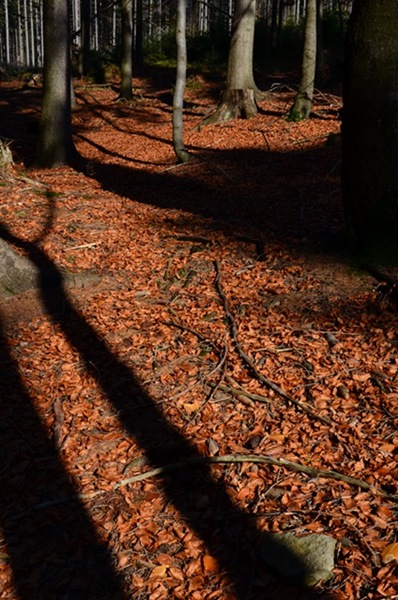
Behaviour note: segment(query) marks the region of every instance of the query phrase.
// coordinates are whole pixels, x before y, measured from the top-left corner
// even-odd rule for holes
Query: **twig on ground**
[[[330,426],[331,422],[330,418],[322,416],[314,412],[312,408],[296,399],[287,393],[275,383],[261,374],[257,369],[253,361],[243,350],[239,342],[237,326],[234,318],[229,308],[229,304],[221,285],[221,270],[218,260],[214,262],[216,273],[215,285],[218,293],[223,303],[224,309],[230,328],[231,336],[235,344],[236,350],[241,359],[250,369],[254,375],[262,384],[271,389],[277,394],[300,409],[305,412],[313,418],[319,421]]]
[[[80,249],[83,249],[97,246],[98,245],[102,244],[102,242],[101,241],[97,241],[95,242],[87,243],[67,248],[65,249],[68,251]]]
[[[232,178],[223,168],[211,161],[207,159],[206,159],[202,156],[197,156],[198,159],[204,162],[218,170],[233,183],[237,183],[237,181]]]
[[[242,388],[238,388],[222,385],[218,385],[218,389],[225,392],[230,393],[236,396],[244,396],[252,400],[268,404],[272,404],[271,400],[262,396],[249,392]]]
[[[310,477],[331,479],[344,482],[352,486],[356,486],[372,493],[389,499],[398,502],[398,495],[389,493],[360,479],[354,478],[333,470],[328,470],[318,469],[304,465],[282,458],[276,458],[271,456],[238,454],[236,455],[227,455],[208,457],[192,457],[150,470],[144,473],[128,478],[122,480],[113,486],[115,490],[135,482],[141,481],[175,470],[194,464],[238,464],[242,463],[263,464],[286,468],[290,470],[308,475]]]
[[[227,362],[228,350],[229,350],[228,345],[226,340],[222,354],[218,363],[214,369],[209,373],[207,377],[209,377],[217,371],[221,369],[221,373],[218,381],[212,388],[210,392],[207,397],[199,408],[188,421],[186,425],[191,424],[196,418],[203,410],[207,404],[211,401],[214,396],[219,388],[220,388],[225,375],[226,366]]]
[[[149,479],[162,474],[192,465],[198,464],[238,464],[243,463],[262,464],[266,464],[284,468],[305,474],[311,477],[331,479],[335,480],[342,481],[352,486],[356,486],[369,492],[383,497],[398,503],[398,495],[389,493],[362,480],[354,478],[332,470],[327,470],[317,469],[281,458],[275,458],[270,456],[254,455],[238,455],[228,455],[208,457],[202,456],[198,456],[190,457],[180,461],[156,468],[132,477],[124,479],[113,485],[112,489],[116,490],[129,484]],[[11,517],[10,521],[14,522],[36,511],[71,502],[78,502],[82,500],[91,500],[99,495],[110,493],[106,490],[97,490],[87,494],[82,493],[53,500],[45,501],[37,504],[22,512]]]
[[[208,338],[204,336],[199,332],[187,326],[181,324],[174,321],[163,321],[164,325],[172,326],[181,330],[184,331],[188,332],[194,335],[199,339],[209,345],[218,353],[220,352],[219,348]]]

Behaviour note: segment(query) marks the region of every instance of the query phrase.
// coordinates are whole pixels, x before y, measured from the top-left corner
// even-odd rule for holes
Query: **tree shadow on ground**
[[[91,176],[99,182],[103,188],[133,200],[161,208],[176,209],[182,212],[179,219],[186,232],[191,222],[192,227],[197,227],[199,217],[204,230],[221,231],[226,234],[247,235],[279,243],[303,253],[324,247],[344,230],[344,219],[340,193],[339,166],[339,149],[322,146],[311,150],[303,149],[298,145],[297,151],[282,153],[256,149],[220,150],[205,153],[197,149],[191,162],[173,169],[155,173],[120,164],[96,162],[91,163]]]
[[[285,555],[302,572],[302,567],[296,558],[274,540],[258,530],[250,515],[234,506],[223,485],[213,477],[207,464],[200,462],[201,454],[166,418],[138,383],[130,369],[113,354],[105,342],[74,307],[66,294],[62,274],[38,245],[15,238],[3,224],[0,230],[3,239],[23,249],[40,273],[40,291],[43,304],[54,325],[60,327],[68,341],[78,352],[87,370],[95,379],[117,412],[122,425],[141,447],[153,467],[161,468],[175,462],[190,460],[190,466],[160,474],[159,481],[165,495],[178,511],[189,527],[200,537],[231,583],[231,595],[239,600],[262,598],[304,599],[327,597],[320,591],[307,591],[278,582],[268,573],[257,549],[266,543],[271,554]],[[112,575],[108,559],[95,542],[96,538],[72,488],[58,467],[55,457],[56,451],[47,440],[16,370],[16,365],[11,365],[10,377],[25,411],[29,409],[28,420],[24,414],[23,441],[27,435],[38,447],[32,446],[32,455],[38,462],[42,456],[50,462],[41,464],[42,488],[32,490],[32,500],[27,496],[25,486],[32,468],[31,462],[26,458],[19,468],[20,475],[5,488],[12,503],[7,505],[3,524],[17,587],[22,598],[35,597],[52,598],[60,596],[53,580],[58,571],[45,571],[26,579],[26,556],[30,549],[31,533],[32,512],[37,504],[65,495],[74,498],[70,510],[50,505],[46,513],[46,520],[39,531],[58,564],[64,565],[65,552],[70,560],[78,560],[77,573],[83,574],[92,573],[92,566],[98,559],[106,565],[101,570],[101,578],[110,579],[114,586],[113,598],[117,598],[116,578]],[[79,593],[71,592],[70,587],[77,584],[75,578],[71,584],[63,579],[62,584],[72,598],[80,598]],[[71,531],[68,536],[61,528],[59,541],[57,525],[63,518]],[[88,591],[84,598],[106,598],[103,592]],[[259,575],[263,578],[260,595],[254,584]],[[57,593],[45,595],[41,588],[44,584]],[[81,546],[82,538],[87,547],[96,549],[97,556]],[[10,363],[3,339],[4,359]],[[206,497],[206,511],[200,504]],[[44,561],[39,552],[39,565]]]
[[[13,585],[18,598],[22,600],[65,598],[80,600],[95,598],[103,600],[123,600],[122,582],[115,573],[109,551],[102,545],[68,474],[63,467],[55,444],[48,437],[23,382],[24,374],[19,371],[18,365],[13,357],[0,322],[0,376],[1,408],[0,425],[2,440],[2,455],[8,458],[7,464],[3,463],[0,475],[0,522],[8,557],[13,573]]]

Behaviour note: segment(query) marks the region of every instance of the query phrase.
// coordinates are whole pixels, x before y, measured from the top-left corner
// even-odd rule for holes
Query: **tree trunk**
[[[288,117],[289,121],[299,121],[308,118],[312,108],[316,67],[317,29],[316,31],[317,17],[317,0],[307,0],[306,24],[305,29],[305,38],[303,56],[301,82],[294,102]]]
[[[81,29],[81,45],[79,55],[79,73],[81,77],[87,74],[89,69],[88,62],[89,64],[90,42],[90,3],[86,0],[80,0]]]
[[[72,140],[71,123],[71,99],[70,42],[68,1],[63,0],[45,0],[44,5],[44,71],[43,92],[38,145],[35,162],[37,167],[50,168],[77,161],[78,155]]]
[[[133,97],[132,89],[132,72],[133,68],[132,61],[132,40],[133,34],[132,29],[133,25],[132,14],[132,0],[122,0],[121,9],[122,39],[121,74],[121,82],[120,97],[129,100]]]
[[[316,79],[318,83],[324,83],[326,79],[325,74],[324,47],[323,32],[324,10],[324,0],[317,0],[317,17],[316,32],[317,36],[316,41]]]
[[[257,114],[256,97],[262,96],[255,83],[253,73],[253,53],[256,6],[256,0],[235,0],[235,5],[229,53],[226,87],[219,106],[215,113],[204,122],[206,123],[219,122],[234,118],[249,118]]]
[[[177,64],[176,81],[173,99],[173,117],[172,121],[173,131],[173,144],[174,150],[179,161],[184,163],[189,161],[190,156],[183,143],[183,104],[186,79],[187,54],[186,47],[186,0],[178,0],[177,7],[176,39],[177,47]]]
[[[347,37],[343,91],[342,150],[342,175],[343,195],[349,230],[361,252],[380,261],[393,261],[398,263],[398,54],[398,0],[355,0]]]
[[[134,60],[136,69],[141,69],[143,66],[143,4],[143,0],[136,0],[135,5],[135,28],[134,51]]]

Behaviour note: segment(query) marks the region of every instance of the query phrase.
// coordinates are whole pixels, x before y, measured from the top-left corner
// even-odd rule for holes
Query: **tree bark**
[[[71,128],[71,95],[70,34],[69,3],[64,0],[44,0],[44,70],[43,91],[38,144],[35,162],[36,167],[50,168],[77,161],[79,156],[73,144]]]
[[[398,0],[355,0],[347,37],[343,91],[342,146],[342,176],[343,196],[349,232],[363,255],[380,261],[398,263],[398,67]]]
[[[317,29],[317,0],[307,0],[306,24],[305,29],[305,37],[302,66],[302,72],[300,85],[292,107],[290,111],[288,119],[292,121],[300,121],[308,118],[312,108],[316,67]]]
[[[179,161],[183,163],[189,161],[190,156],[183,143],[183,105],[186,80],[187,55],[186,46],[186,0],[178,0],[177,7],[176,39],[177,47],[177,64],[176,81],[173,99],[173,116],[172,120],[173,134],[173,144],[174,150]]]
[[[121,8],[122,30],[122,46],[121,69],[121,82],[120,97],[129,100],[133,98],[132,85],[132,73],[133,69],[132,60],[133,27],[132,10],[132,0],[122,0]]]
[[[87,74],[89,69],[88,62],[89,64],[90,42],[90,3],[86,0],[80,0],[81,28],[81,45],[79,53],[79,73],[81,77]]]
[[[256,0],[235,0],[235,5],[229,53],[227,73],[226,88],[222,95],[220,105],[214,114],[205,120],[205,124],[229,120],[235,118],[249,118],[257,114],[256,98],[263,96],[255,84],[253,72],[253,54],[256,7]]]

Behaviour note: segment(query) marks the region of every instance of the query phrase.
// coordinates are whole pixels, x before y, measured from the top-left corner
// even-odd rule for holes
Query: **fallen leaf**
[[[203,566],[206,571],[211,572],[216,572],[218,569],[218,565],[216,560],[210,555],[207,554],[203,556]]]
[[[383,564],[384,563],[385,564],[389,563],[393,561],[398,561],[398,542],[394,542],[385,547],[381,555]]]

